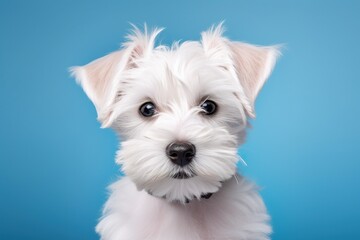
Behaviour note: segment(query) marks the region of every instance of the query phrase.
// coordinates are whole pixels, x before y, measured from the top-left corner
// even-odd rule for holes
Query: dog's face
[[[220,26],[203,33],[201,42],[186,42],[174,45],[170,48],[163,46],[154,47],[155,36],[161,31],[156,30],[149,34],[146,32],[142,33],[136,29],[122,49],[81,67],[75,67],[73,71],[89,97],[95,104],[99,118],[104,127],[112,126],[121,137],[122,143],[117,156],[117,163],[121,164],[125,174],[131,178],[139,190],[144,190],[157,197],[184,202],[208,193],[215,193],[221,186],[222,182],[232,177],[235,173],[238,160],[237,148],[244,140],[248,116],[254,117],[253,105],[257,94],[273,68],[278,52],[275,47],[259,47],[237,42],[232,42],[221,36],[222,31]]]

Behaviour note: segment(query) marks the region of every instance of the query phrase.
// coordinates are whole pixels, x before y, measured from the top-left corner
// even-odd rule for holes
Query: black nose
[[[182,167],[190,163],[195,155],[196,151],[195,146],[192,144],[188,142],[173,142],[168,145],[166,149],[166,153],[169,158],[173,163],[178,165]]]

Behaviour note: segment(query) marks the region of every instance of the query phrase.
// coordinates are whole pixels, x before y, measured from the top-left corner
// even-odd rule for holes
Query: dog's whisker
[[[237,177],[237,174],[234,174],[234,177],[237,184],[239,184],[239,181]]]
[[[248,166],[244,159],[239,155],[239,160],[244,164],[242,165]]]

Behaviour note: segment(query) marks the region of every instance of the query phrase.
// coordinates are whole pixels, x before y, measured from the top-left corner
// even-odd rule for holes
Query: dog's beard
[[[147,186],[145,188],[148,193],[154,196],[163,198],[169,201],[178,201],[184,203],[190,200],[196,199],[200,199],[202,195],[210,193],[214,193],[218,191],[222,184],[222,182],[217,180],[205,179],[199,176],[195,176],[187,179],[181,179],[167,178],[160,181],[155,184]]]
[[[173,137],[171,132],[161,128],[149,130],[141,137],[123,141],[121,149],[118,153],[117,159],[117,163],[121,164],[124,172],[135,184],[139,190],[144,190],[154,196],[163,198],[169,201],[176,201],[185,202],[196,198],[200,199],[203,194],[214,193],[218,191],[224,181],[230,178],[235,174],[237,160],[238,162],[236,136],[230,135],[226,129],[222,128],[210,128],[202,127],[189,130],[186,138],[194,144],[197,150],[196,155],[192,162],[188,165],[181,167],[172,163],[165,154],[165,147],[172,141]]]

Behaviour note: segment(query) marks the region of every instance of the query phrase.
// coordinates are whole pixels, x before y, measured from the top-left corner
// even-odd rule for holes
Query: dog
[[[116,157],[116,163],[120,165],[125,176],[110,186],[110,194],[96,229],[102,240],[223,240],[227,239],[258,240],[270,239],[272,230],[266,208],[256,186],[237,173],[237,163],[242,160],[237,153],[237,149],[245,140],[248,118],[255,118],[254,103],[260,90],[270,74],[280,53],[278,46],[258,46],[230,40],[223,36],[223,25],[219,24],[202,33],[200,41],[175,42],[172,46],[155,45],[156,37],[163,29],[156,28],[150,32],[145,25],[144,30],[140,30],[135,26],[120,49],[85,65],[71,68],[72,73],[94,105],[103,128],[112,127],[121,138],[121,146]]]

